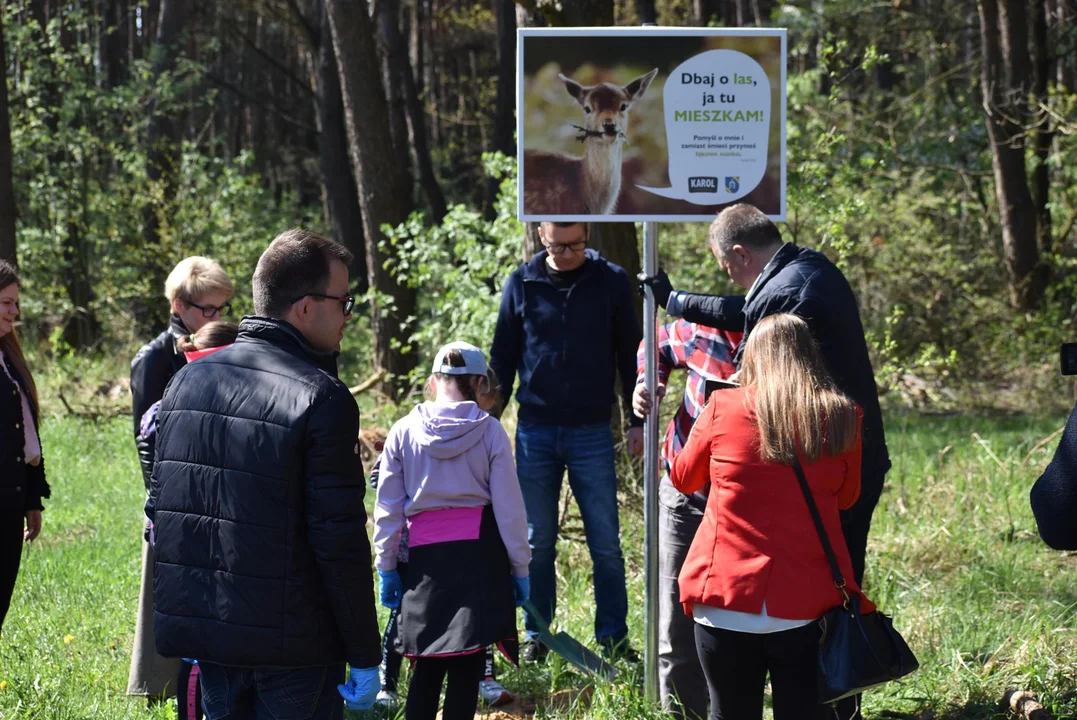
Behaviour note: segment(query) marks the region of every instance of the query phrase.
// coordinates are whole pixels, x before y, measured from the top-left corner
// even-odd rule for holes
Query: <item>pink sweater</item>
[[[472,402],[424,402],[395,424],[389,433],[383,449],[374,515],[374,540],[377,568],[388,571],[395,569],[401,530],[405,520],[425,511],[491,506],[515,576],[527,577],[530,560],[526,513],[509,439],[502,425]]]

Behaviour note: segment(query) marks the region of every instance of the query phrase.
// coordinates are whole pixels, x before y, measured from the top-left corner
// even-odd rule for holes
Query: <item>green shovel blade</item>
[[[608,681],[612,681],[616,675],[616,669],[611,665],[566,632],[552,633],[532,603],[528,600],[523,606],[539,626],[539,641],[557,655],[584,672],[601,677]]]

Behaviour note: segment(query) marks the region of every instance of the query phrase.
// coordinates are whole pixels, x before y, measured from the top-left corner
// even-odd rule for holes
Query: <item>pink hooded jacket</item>
[[[525,508],[508,435],[499,422],[470,401],[460,402],[424,402],[393,426],[384,444],[374,515],[374,540],[377,569],[389,571],[396,568],[400,534],[405,520],[425,511],[491,506],[515,576],[527,578],[530,559]]]

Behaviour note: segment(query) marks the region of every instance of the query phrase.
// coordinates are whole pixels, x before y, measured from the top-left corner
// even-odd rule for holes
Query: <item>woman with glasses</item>
[[[172,271],[165,282],[165,296],[170,303],[171,315],[168,328],[139,350],[131,365],[131,387],[133,403],[134,433],[145,486],[148,491],[153,465],[153,449],[140,435],[139,421],[151,406],[162,399],[168,381],[188,362],[178,345],[210,322],[221,320],[229,311],[234,290],[232,282],[219,264],[205,257],[192,256],[182,260]],[[143,542],[143,569],[136,631],[127,694],[147,697],[151,703],[162,701],[176,694],[179,680],[190,676],[190,671],[179,659],[167,659],[157,654],[154,643],[153,628],[152,548]],[[180,718],[188,717],[184,703],[180,703]]]
[[[36,388],[14,327],[19,311],[19,279],[13,266],[0,259],[0,630],[9,606],[19,568],[23,544],[34,540],[40,532],[42,523],[42,498],[49,498],[49,487],[46,481],[38,432],[39,407]]]

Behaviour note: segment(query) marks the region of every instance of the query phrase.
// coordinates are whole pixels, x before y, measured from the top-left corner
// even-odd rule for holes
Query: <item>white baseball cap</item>
[[[432,372],[436,374],[459,375],[475,375],[486,376],[488,372],[488,366],[484,353],[477,347],[468,343],[457,341],[445,345],[438,352],[434,360]],[[452,367],[447,362],[447,356],[450,350],[458,350],[464,358],[465,363],[463,367]]]

